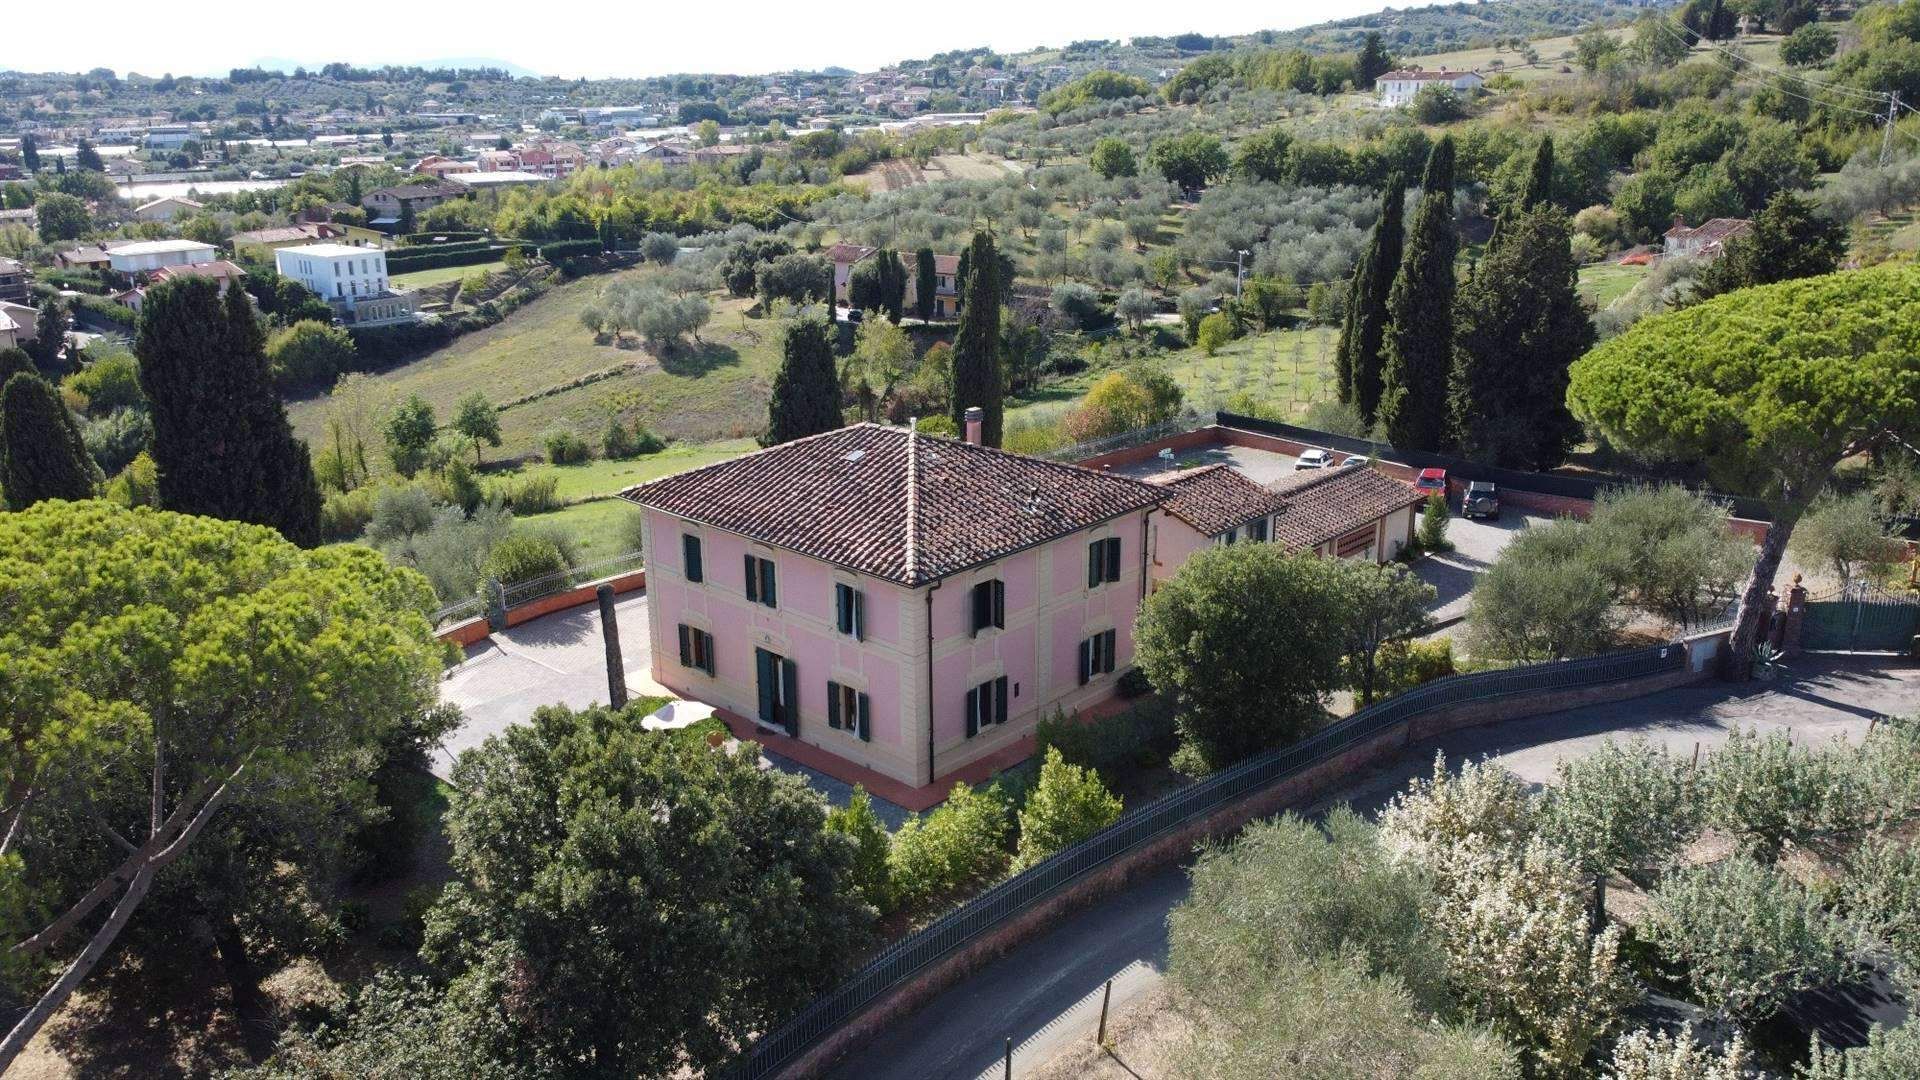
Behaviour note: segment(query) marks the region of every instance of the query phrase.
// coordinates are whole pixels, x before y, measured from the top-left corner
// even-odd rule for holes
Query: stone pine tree
[[[1405,183],[1400,173],[1390,176],[1382,197],[1381,211],[1367,247],[1348,285],[1347,308],[1336,354],[1336,373],[1340,400],[1354,405],[1370,425],[1375,418],[1380,394],[1381,348],[1387,321],[1387,297],[1400,264],[1404,237]]]
[[[4,489],[6,508],[18,511],[48,499],[83,500],[92,497],[99,472],[88,455],[76,423],[55,389],[37,375],[22,372],[13,374],[0,391],[0,489]]]
[[[922,247],[915,253],[916,267],[916,281],[915,314],[923,321],[930,321],[936,313],[936,291],[938,280],[935,254],[930,247]]]
[[[1384,335],[1382,385],[1378,414],[1394,447],[1410,450],[1437,450],[1446,438],[1446,393],[1453,352],[1453,309],[1456,289],[1455,262],[1459,242],[1453,218],[1454,143],[1451,136],[1443,136],[1431,151],[1422,182],[1423,192],[1408,232],[1401,263],[1388,297],[1388,325]]]
[[[790,325],[783,340],[783,361],[775,377],[769,409],[769,425],[762,444],[770,446],[843,427],[839,385],[830,330],[823,320],[806,316]]]
[[[965,409],[976,406],[983,410],[982,440],[987,446],[1000,446],[1002,439],[1003,413],[1003,385],[999,354],[1001,291],[999,277],[1001,266],[991,234],[977,231],[968,250],[968,265],[959,324],[952,352],[953,376],[952,416],[957,430],[965,431]]]
[[[135,344],[141,388],[149,402],[154,434],[151,451],[158,473],[158,493],[164,509],[272,526],[298,545],[318,543],[319,495],[306,445],[293,436],[282,404],[272,385],[262,331],[243,290],[231,289],[223,301],[212,279],[190,278],[156,285],[144,302]]]
[[[1488,249],[1460,294],[1455,312],[1454,358],[1448,386],[1446,415],[1453,445],[1470,458],[1506,467],[1543,470],[1559,464],[1580,435],[1580,428],[1565,404],[1571,364],[1595,343],[1596,332],[1576,289],[1578,267],[1570,251],[1571,230],[1563,210],[1545,204],[1511,218],[1502,226],[1502,242]]]

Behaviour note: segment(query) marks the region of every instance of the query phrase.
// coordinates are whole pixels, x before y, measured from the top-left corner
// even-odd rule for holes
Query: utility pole
[[[1889,94],[1887,117],[1883,132],[1883,141],[1878,162],[1881,167],[1887,166],[1890,162],[1892,137],[1899,106],[1899,95],[1897,90]]]
[[[1236,298],[1242,297],[1244,284],[1244,271],[1243,258],[1251,252],[1241,249],[1235,251],[1236,257]]]
[[[624,708],[627,702],[627,688],[624,677],[624,664],[619,639],[615,606],[615,597],[612,585],[603,583],[597,587],[596,594],[603,631],[609,689],[609,704],[615,711]]]

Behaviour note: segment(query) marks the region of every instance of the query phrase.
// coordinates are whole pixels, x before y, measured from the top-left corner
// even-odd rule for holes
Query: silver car
[[[1302,453],[1295,463],[1294,470],[1311,470],[1328,468],[1333,464],[1330,452],[1323,449],[1309,449]]]

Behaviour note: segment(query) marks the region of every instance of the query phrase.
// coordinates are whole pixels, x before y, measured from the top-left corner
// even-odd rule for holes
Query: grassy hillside
[[[593,439],[614,411],[684,443],[746,437],[763,427],[772,374],[778,363],[781,322],[745,316],[748,301],[715,298],[712,318],[701,339],[662,358],[630,338],[617,344],[609,339],[598,340],[579,323],[579,315],[611,277],[594,277],[571,282],[526,305],[495,326],[464,337],[421,359],[377,375],[379,386],[398,397],[419,392],[445,422],[459,400],[476,389],[501,406],[505,456],[521,456],[536,449],[547,432],[565,427]],[[316,443],[323,427],[326,398],[297,402],[289,408],[297,434]]]

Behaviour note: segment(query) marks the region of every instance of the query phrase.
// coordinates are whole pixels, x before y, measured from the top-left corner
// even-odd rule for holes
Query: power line
[[[1817,90],[1827,90],[1838,93],[1848,94],[1877,102],[1884,102],[1888,96],[1885,92],[1871,91],[1836,82],[1819,80],[1784,69],[1776,68],[1758,62],[1743,54],[1713,41],[1702,35],[1697,35],[1697,42],[1740,63],[1778,77],[1798,82]],[[1670,19],[1662,17],[1658,21],[1659,26],[1677,40],[1687,45],[1686,35],[1674,27]]]
[[[1766,87],[1811,104],[1881,120],[1886,116],[1879,111],[1859,108],[1853,105],[1812,97],[1785,86],[1767,81],[1766,77],[1741,68],[1738,62],[1745,62],[1751,67],[1779,78],[1800,82],[1817,89],[1842,90],[1868,98],[1878,104],[1886,104],[1891,95],[1807,79],[1753,62],[1731,51],[1713,45],[1725,56],[1711,56],[1737,80],[1749,85]],[[1665,19],[1660,19],[1658,25],[1672,37],[1684,44],[1686,38]]]

